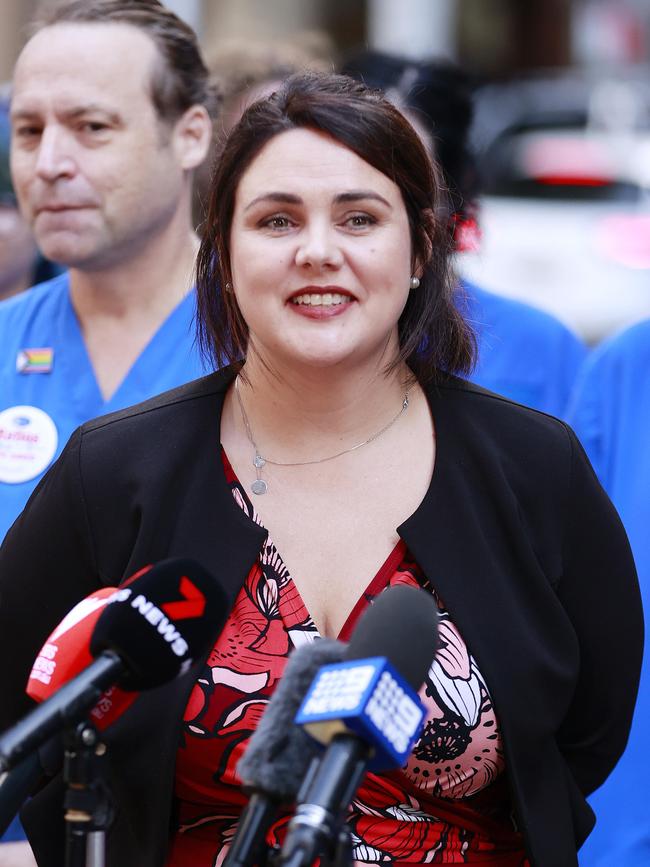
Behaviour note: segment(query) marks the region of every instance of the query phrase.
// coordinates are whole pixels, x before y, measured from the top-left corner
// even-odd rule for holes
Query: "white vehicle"
[[[490,290],[532,303],[556,315],[592,345],[625,325],[650,316],[650,90],[629,81],[576,82],[559,79],[495,86],[477,99],[477,125],[481,125],[481,108],[502,114],[502,129],[484,122],[479,164],[485,193],[480,200],[481,245],[477,251],[462,254],[458,264],[463,275]]]

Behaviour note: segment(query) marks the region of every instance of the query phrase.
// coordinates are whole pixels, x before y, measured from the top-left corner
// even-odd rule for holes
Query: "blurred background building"
[[[393,50],[416,57],[448,56],[483,76],[504,78],[539,67],[616,65],[647,61],[650,38],[650,4],[645,0],[525,0],[406,0],[229,0],[170,0],[166,4],[193,25],[206,45],[236,37],[273,37],[311,29],[326,30],[342,51],[366,43],[383,50]],[[0,34],[0,77],[8,78],[24,37],[24,27],[38,9],[57,0],[3,0]]]
[[[529,301],[552,312],[592,344],[626,324],[650,314],[650,2],[644,0],[344,0],[167,0],[167,4],[198,31],[208,59],[217,57],[232,43],[304,39],[318,33],[321,45],[332,45],[331,65],[363,45],[420,59],[443,57],[457,62],[476,78],[476,117],[473,134],[484,190],[481,202],[482,241],[476,250],[462,255],[460,270],[497,292]],[[0,33],[0,79],[7,80],[24,39],[26,24],[42,5],[58,0],[3,0]]]

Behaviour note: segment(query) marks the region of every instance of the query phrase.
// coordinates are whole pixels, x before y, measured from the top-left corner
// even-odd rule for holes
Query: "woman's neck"
[[[378,368],[340,371],[336,369],[269,370],[258,357],[251,355],[245,364],[239,382],[240,397],[256,444],[261,452],[277,460],[311,460],[333,449],[350,447],[374,435],[400,411],[406,390],[413,389],[412,376],[405,365],[388,375]],[[236,399],[232,404],[236,427],[246,432],[242,413]]]

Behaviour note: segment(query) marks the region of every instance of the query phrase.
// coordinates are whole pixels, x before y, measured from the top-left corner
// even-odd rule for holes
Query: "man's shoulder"
[[[62,298],[67,296],[69,285],[68,275],[66,271],[49,280],[34,286],[17,295],[0,302],[0,329],[15,329],[22,322],[30,321],[41,312],[52,309],[61,302]]]
[[[595,349],[592,355],[595,364],[606,364],[614,362],[621,362],[644,367],[644,373],[647,374],[647,365],[650,361],[650,319],[646,319],[627,327],[612,336]]]
[[[479,319],[478,325],[496,329],[506,328],[528,339],[537,337],[546,341],[550,339],[563,340],[580,345],[580,340],[565,324],[552,314],[526,302],[500,295],[470,283],[464,283],[464,288],[467,295],[468,312],[476,314]]]
[[[607,406],[613,424],[622,424],[621,412],[636,418],[650,402],[650,378],[647,373],[650,368],[650,319],[646,319],[624,329],[608,338],[592,350],[582,367],[568,416],[571,421],[585,411],[585,406],[593,404],[603,414]]]

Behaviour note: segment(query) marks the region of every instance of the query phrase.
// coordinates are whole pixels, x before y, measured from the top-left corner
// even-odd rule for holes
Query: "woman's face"
[[[329,367],[340,364],[374,363],[384,365],[398,354],[397,323],[407,300],[412,269],[411,239],[406,209],[398,186],[350,150],[324,134],[304,128],[282,132],[267,143],[243,175],[236,192],[230,243],[232,282],[241,313],[249,328],[251,343],[268,363]]]

